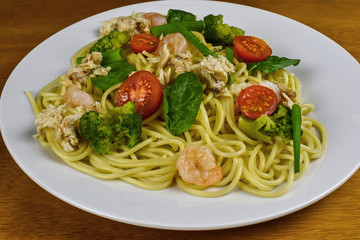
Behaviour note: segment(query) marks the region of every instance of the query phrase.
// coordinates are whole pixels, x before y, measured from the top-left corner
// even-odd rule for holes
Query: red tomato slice
[[[133,35],[130,41],[130,45],[132,50],[137,54],[138,53],[142,53],[144,50],[150,53],[156,50],[160,40],[156,37],[150,34],[142,33],[141,34],[137,34]]]
[[[121,85],[117,91],[115,95],[115,102],[117,106],[123,106],[126,102],[130,101],[135,103],[136,109],[137,111],[142,117],[144,119],[151,115],[160,107],[162,100],[163,94],[162,87],[159,81],[155,75],[148,71],[142,70],[136,72],[127,78]]]
[[[241,113],[245,116],[249,118],[256,119],[261,116],[265,114],[269,116],[274,113],[278,104],[278,100],[276,95],[274,91],[264,86],[258,85],[253,85],[246,88],[241,91],[238,97],[238,107]]]
[[[266,42],[258,38],[251,36],[235,36],[234,40],[233,41],[234,47],[237,54],[241,59],[242,60],[247,63],[252,63],[262,61],[266,59],[272,54],[272,50]]]

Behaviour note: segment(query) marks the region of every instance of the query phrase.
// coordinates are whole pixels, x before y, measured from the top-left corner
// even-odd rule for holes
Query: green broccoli
[[[242,29],[223,23],[223,15],[213,15],[211,14],[204,17],[204,22],[205,26],[204,29],[204,36],[206,41],[215,45],[229,46],[233,45],[233,40],[235,36],[240,35],[244,35],[245,33]]]
[[[283,138],[284,139],[291,139],[293,134],[292,131],[292,119],[291,110],[281,105],[278,105],[276,110],[273,115],[269,116],[267,122],[263,128],[261,129],[265,134],[273,136],[279,136]]]
[[[90,53],[95,51],[100,52],[105,52],[110,50],[122,48],[125,44],[129,42],[130,38],[131,38],[129,34],[121,32],[116,29],[113,29],[109,34],[102,37],[90,48]]]
[[[94,111],[90,111],[86,113],[81,117],[79,126],[81,135],[90,142],[90,147],[97,153],[102,155],[107,154],[112,150],[115,149],[121,145],[125,145],[130,148],[134,147],[138,143],[142,130],[142,118],[140,114],[136,113],[135,103],[129,102],[121,107],[116,107],[102,116],[98,113]]]
[[[267,115],[263,115],[255,120],[245,117],[241,115],[238,122],[238,128],[246,135],[251,138],[263,141],[269,143],[271,143],[271,137],[265,134],[261,131],[260,130],[266,123],[269,117]]]
[[[249,137],[266,142],[271,143],[271,136],[279,136],[284,139],[292,139],[293,134],[292,131],[292,121],[291,110],[281,105],[278,105],[276,111],[271,116],[263,115],[255,120],[250,119],[243,116],[240,116],[238,124],[239,129],[243,132]]]

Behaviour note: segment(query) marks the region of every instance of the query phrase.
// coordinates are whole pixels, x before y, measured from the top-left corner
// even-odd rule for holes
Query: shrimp
[[[150,13],[146,13],[144,14],[144,18],[149,20],[150,22],[150,28],[161,25],[167,24],[167,21],[166,16],[163,15],[159,13],[151,12]]]
[[[165,46],[167,47],[171,55],[173,55],[177,54],[178,55],[182,53],[185,53],[189,46],[189,44],[185,37],[180,33],[173,33],[167,35],[161,39],[156,50],[154,51],[154,55],[155,55],[159,56],[162,50]]]
[[[214,184],[221,180],[222,176],[222,168],[216,165],[215,158],[212,153],[208,147],[199,145],[188,145],[181,153],[177,160],[176,164],[180,177],[186,182],[201,186],[209,186]]]
[[[282,97],[281,92],[277,84],[271,82],[266,80],[259,82],[259,85],[264,86],[268,88],[269,88],[274,91],[277,97],[278,101],[280,101]]]
[[[67,103],[71,106],[75,108],[75,107],[82,106],[87,109],[94,105],[94,99],[87,93],[81,90],[75,85],[70,85],[67,89],[65,93],[64,100]]]

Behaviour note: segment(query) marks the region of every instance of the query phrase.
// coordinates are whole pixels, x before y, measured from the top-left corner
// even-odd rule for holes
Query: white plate
[[[353,57],[337,44],[322,34],[304,25],[285,17],[261,10],[241,5],[211,1],[157,1],[127,6],[105,12],[80,21],[57,33],[32,50],[18,65],[11,74],[3,90],[0,106],[1,128],[4,140],[12,156],[25,173],[47,191],[68,203],[86,211],[114,220],[131,224],[155,228],[193,230],[217,229],[241,226],[257,223],[283,216],[305,207],[317,201],[333,191],[345,182],[359,167],[359,159],[358,152],[360,131],[359,84],[360,69],[359,64]],[[315,103],[316,108],[313,115],[324,124],[328,132],[329,143],[325,156],[311,163],[309,170],[296,182],[285,196],[272,199],[255,197],[238,190],[222,197],[211,199],[191,196],[174,187],[161,191],[150,191],[137,188],[120,181],[105,181],[96,179],[72,169],[56,157],[50,150],[42,148],[32,136],[35,132],[34,117],[24,91],[29,90],[35,94],[46,84],[60,75],[66,73],[70,66],[70,58],[78,49],[97,38],[100,22],[114,17],[129,15],[134,11],[141,12],[157,11],[166,14],[169,8],[189,11],[201,18],[209,14],[223,14],[225,23],[243,28],[247,34],[267,39],[275,55],[301,59],[300,66],[287,68],[300,78],[303,88],[303,101]]]

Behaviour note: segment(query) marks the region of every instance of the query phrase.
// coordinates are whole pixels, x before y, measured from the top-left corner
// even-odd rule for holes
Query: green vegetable
[[[278,136],[284,139],[293,139],[292,114],[292,110],[288,109],[281,105],[278,105],[276,111],[271,116],[263,115],[255,120],[241,116],[240,116],[238,124],[239,129],[243,132],[248,136],[252,138],[271,143],[271,136]]]
[[[229,62],[233,64],[234,54],[233,50],[229,47],[226,47],[225,50],[226,57]]]
[[[128,77],[131,72],[135,71],[134,67],[132,65],[125,61],[118,61],[120,62],[116,62],[103,66],[104,67],[110,67],[111,69],[107,75],[105,76],[100,76],[92,78],[91,79],[93,85],[103,90],[107,90],[110,87],[114,85],[122,82]]]
[[[273,56],[269,56],[266,60],[255,63],[249,64],[248,70],[250,74],[253,70],[258,69],[266,73],[271,73],[276,71],[276,70],[284,68],[292,65],[296,66],[300,63],[300,59],[290,59],[283,57]]]
[[[179,32],[180,33],[195,47],[206,57],[206,56],[211,55],[215,57],[217,57],[217,53],[213,52],[195,36],[189,29],[184,26],[185,22],[179,23],[181,22],[174,22],[174,23],[162,25],[160,26],[151,28],[151,31],[154,36],[166,35],[167,34]],[[195,22],[189,22],[191,24]],[[160,28],[157,27],[162,27]]]
[[[125,53],[123,49],[121,47],[120,49],[116,49],[107,51],[105,52],[101,52],[102,56],[102,60],[100,64],[101,65],[103,66],[108,64],[116,62],[125,60]],[[77,59],[77,64],[80,64],[85,57],[80,57],[78,58]]]
[[[104,52],[102,52],[102,57],[101,66],[104,66],[113,63],[121,61],[124,61],[125,59],[126,58],[124,49],[120,48],[116,49],[115,49]]]
[[[93,110],[86,113],[81,117],[79,125],[81,135],[90,142],[90,146],[96,153],[104,155],[115,149],[119,148],[120,145],[125,145],[130,148],[136,145],[139,141],[142,130],[142,119],[140,114],[136,113],[135,103],[129,102],[122,107],[116,107],[113,109],[108,111],[103,117]]]
[[[229,47],[226,47],[225,50],[226,57],[229,62],[233,64],[234,54],[233,50]],[[230,85],[234,83],[234,73],[229,73],[228,78],[227,84]]]
[[[86,57],[78,57],[76,60],[76,64],[81,64],[82,60]]]
[[[173,9],[169,9],[167,15],[167,21],[168,23],[179,22],[185,22],[183,21],[191,22],[196,21],[196,17],[194,14],[181,10]]]
[[[245,117],[241,115],[238,122],[238,128],[249,137],[255,139],[263,141],[269,143],[271,143],[271,137],[267,135],[260,131],[261,128],[265,125],[268,120],[268,116],[267,115],[263,115],[255,120]]]
[[[213,52],[204,44],[190,31],[181,24],[177,23],[179,31],[188,41],[202,53],[205,57],[209,55],[211,55],[215,57],[217,57],[217,54]]]
[[[240,35],[244,35],[245,33],[242,29],[223,23],[223,15],[214,15],[210,14],[210,15],[205,16],[204,21],[205,26],[204,29],[204,36],[207,42],[211,43],[215,45],[229,46],[233,45],[233,40],[235,36]]]
[[[180,22],[172,22],[174,23],[170,23],[153,27],[150,30],[153,36],[160,37],[161,35],[165,35],[164,36],[168,34],[175,33],[179,32],[179,29],[176,27],[179,26],[175,23],[180,23]],[[193,31],[202,32],[204,27],[204,22],[200,20],[199,21],[187,22],[182,22],[181,23],[186,29],[190,31]]]
[[[301,145],[300,141],[301,133],[302,133],[301,128],[301,123],[302,119],[301,114],[301,109],[299,105],[295,104],[292,107],[292,119],[293,137],[294,157],[294,171],[295,173],[299,173],[300,171],[300,145]]]
[[[129,34],[121,32],[116,29],[113,29],[109,34],[102,37],[90,48],[90,53],[94,51],[101,52],[105,52],[110,50],[122,48],[125,44],[129,42],[130,38],[131,38]]]
[[[197,116],[202,99],[203,94],[203,90],[199,80],[194,73],[190,72],[186,72],[179,75],[175,80],[172,85],[167,86],[164,91],[163,108],[163,112],[166,120],[167,126],[168,131],[172,134],[176,136],[184,132],[189,129]]]
[[[272,136],[279,136],[283,138],[284,139],[291,139],[292,137],[292,118],[291,114],[292,114],[291,110],[281,105],[278,105],[276,111],[270,116],[269,116],[267,121],[263,128],[261,130],[266,134]]]

